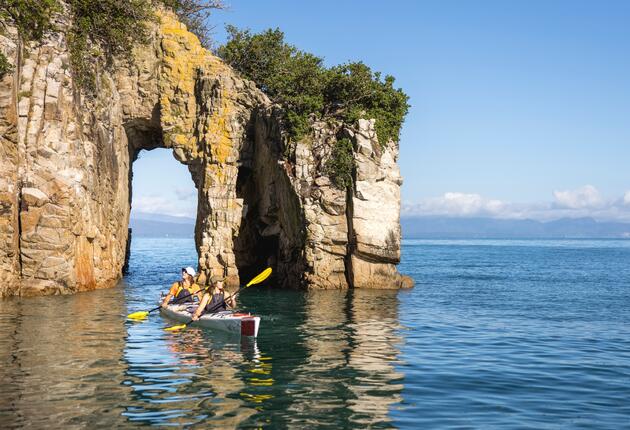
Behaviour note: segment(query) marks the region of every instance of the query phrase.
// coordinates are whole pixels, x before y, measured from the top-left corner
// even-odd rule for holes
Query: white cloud
[[[197,198],[197,191],[195,188],[189,189],[191,188],[175,188],[175,193],[177,197],[178,200],[183,200],[187,201],[192,200],[196,200]]]
[[[427,199],[416,205],[404,205],[403,211],[427,215],[469,216],[477,216],[481,215],[490,216],[495,216],[500,214],[504,209],[505,204],[502,201],[494,199],[487,199],[478,194],[471,194],[456,192],[448,192],[440,197]]]
[[[591,217],[601,221],[621,221],[630,222],[630,190],[617,199],[604,199],[596,188],[589,184],[575,190],[561,191],[553,191],[553,201],[528,203],[517,203],[487,198],[479,194],[473,193],[449,192],[440,197],[428,198],[413,204],[406,203],[402,205],[401,214],[408,216],[484,217],[511,219],[532,219],[546,221],[563,218]]]
[[[150,195],[152,196],[144,196],[134,197],[132,201],[132,211],[137,212],[159,214],[183,217],[196,217],[196,201],[183,200],[177,199],[172,199],[162,196]]]
[[[593,185],[586,185],[575,190],[558,191],[554,191],[553,194],[555,200],[554,203],[561,208],[577,209],[586,208],[597,208],[602,206],[604,202],[598,190]]]

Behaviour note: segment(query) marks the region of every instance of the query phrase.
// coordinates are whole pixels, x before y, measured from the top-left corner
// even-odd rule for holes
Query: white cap
[[[195,269],[189,266],[189,267],[184,268],[183,271],[190,275],[194,277],[196,274],[196,273]]]

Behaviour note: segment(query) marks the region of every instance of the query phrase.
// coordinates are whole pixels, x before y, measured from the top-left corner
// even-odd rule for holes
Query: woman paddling
[[[214,287],[211,292],[207,292],[204,294],[200,304],[192,316],[192,321],[197,321],[203,313],[214,313],[227,310],[228,307],[233,308],[236,306],[236,298],[230,294],[225,292],[223,282],[223,278],[218,276],[213,276],[211,281]]]
[[[202,292],[198,285],[194,282],[195,270],[191,267],[182,268],[182,280],[177,282],[173,283],[168,293],[161,304],[162,307],[167,307],[172,297],[175,302],[180,303],[193,302],[193,297],[197,297],[200,302],[202,298]]]

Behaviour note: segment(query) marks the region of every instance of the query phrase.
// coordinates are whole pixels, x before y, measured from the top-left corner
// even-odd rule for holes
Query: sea
[[[381,428],[422,429],[515,429],[630,428],[630,240],[403,240],[401,271],[416,280],[413,290],[292,291],[279,289],[268,283],[248,288],[239,297],[239,308],[262,317],[258,339],[236,337],[193,327],[175,333],[162,330],[173,323],[155,312],[142,322],[127,321],[126,314],[154,307],[159,296],[178,278],[182,266],[195,265],[196,255],[192,239],[133,238],[129,273],[116,288],[63,296],[0,300],[0,428],[132,428],[136,427],[348,429]]]

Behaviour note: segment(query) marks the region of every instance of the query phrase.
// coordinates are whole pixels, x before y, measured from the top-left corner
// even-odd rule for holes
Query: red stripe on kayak
[[[254,336],[255,334],[255,320],[253,319],[243,319],[241,322],[241,335],[246,336]]]

